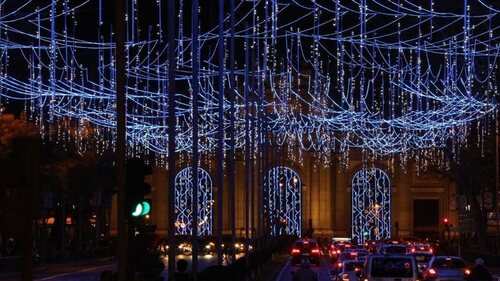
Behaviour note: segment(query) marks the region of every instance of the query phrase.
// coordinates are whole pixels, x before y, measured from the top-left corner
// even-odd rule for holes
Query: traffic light
[[[150,202],[143,197],[151,192],[151,186],[145,182],[145,176],[152,174],[152,169],[150,165],[146,165],[142,159],[134,158],[127,161],[126,169],[127,177],[126,175],[127,212],[131,219],[141,218],[149,214],[151,207]]]
[[[138,203],[137,202],[135,209],[132,213],[131,215],[134,217],[145,216],[149,214],[151,207],[148,201],[142,201]]]
[[[444,217],[443,220],[443,224],[445,228],[446,231],[450,231],[450,227],[452,226],[450,223],[448,218],[446,217]]]

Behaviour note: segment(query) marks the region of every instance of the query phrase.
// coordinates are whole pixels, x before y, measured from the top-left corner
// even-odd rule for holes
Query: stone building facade
[[[387,167],[387,162],[376,162],[368,166],[369,169],[379,169],[389,183],[390,197],[390,209],[387,236],[398,237],[418,236],[442,239],[446,229],[441,220],[446,217],[452,224],[458,222],[455,203],[456,185],[449,177],[418,172],[414,162],[410,160],[404,167],[399,162]],[[353,206],[353,179],[365,166],[359,155],[352,153],[347,169],[336,163],[325,167],[320,167],[315,163],[313,154],[305,153],[302,163],[286,161],[275,163],[270,162],[266,167],[287,167],[294,171],[300,179],[301,194],[300,199],[300,211],[301,235],[309,234],[315,237],[348,237],[355,236],[353,232],[353,217],[355,213]],[[245,164],[243,160],[235,160],[235,220],[236,237],[245,236],[246,217],[245,206],[249,208],[249,213],[254,212],[248,219],[250,228],[257,234],[261,232],[261,228],[267,227],[268,221],[262,221],[263,213],[259,211],[259,197],[257,184],[264,185],[258,180],[254,180],[254,200],[247,203],[245,195]],[[156,167],[149,181],[152,187],[151,197],[152,213],[147,223],[156,224],[159,236],[167,236],[168,214],[168,192],[173,189],[168,187],[167,169]],[[214,165],[203,165],[199,166],[211,176],[213,196],[212,230],[213,236],[218,232],[217,217],[219,213],[217,209],[217,174]],[[230,198],[228,177],[226,173],[224,180],[222,203],[223,201],[223,234],[230,234]],[[113,199],[111,234],[116,233],[116,198]],[[179,171],[187,167],[179,165],[176,170]],[[254,208],[251,207],[253,201]]]

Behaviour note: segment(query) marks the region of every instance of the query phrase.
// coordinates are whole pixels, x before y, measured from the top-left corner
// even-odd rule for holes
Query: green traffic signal
[[[135,211],[131,214],[134,217],[144,216],[147,215],[150,211],[150,204],[146,201],[142,201],[136,205]]]

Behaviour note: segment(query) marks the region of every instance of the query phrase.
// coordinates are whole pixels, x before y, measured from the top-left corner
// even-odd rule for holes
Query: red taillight
[[[430,253],[433,254],[433,249],[430,249]]]
[[[312,249],[312,253],[319,253],[319,249]]]
[[[435,270],[431,268],[431,269],[428,270],[428,274],[432,276],[435,276],[436,275],[436,271]]]
[[[412,248],[411,251],[413,253],[415,253],[416,249],[415,251],[415,248]]]
[[[338,263],[337,265],[339,269],[340,268],[342,267],[342,263]]]
[[[339,250],[337,250],[337,254],[340,254],[342,252]]]
[[[296,253],[300,253],[300,249],[294,248],[292,250],[292,254]]]
[[[464,275],[470,275],[471,271],[469,269],[465,269],[464,273],[466,274]]]

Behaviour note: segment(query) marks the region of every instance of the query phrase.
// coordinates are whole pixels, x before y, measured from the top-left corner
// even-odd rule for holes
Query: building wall
[[[313,237],[343,237],[351,235],[351,222],[352,178],[363,166],[359,156],[354,153],[347,169],[336,163],[328,167],[320,167],[313,165],[313,154],[306,154],[302,163],[296,163],[280,161],[275,163],[290,167],[298,173],[302,181],[302,230],[307,230],[310,222],[314,230]],[[450,203],[450,198],[456,194],[454,183],[447,178],[436,175],[417,175],[414,163],[408,163],[403,170],[399,163],[395,163],[389,168],[385,162],[377,162],[373,166],[384,170],[389,176],[392,189],[392,214],[391,221],[399,224],[398,236],[414,236],[413,208],[415,199],[437,199],[439,203],[439,217],[449,217],[452,222],[457,222],[457,216]],[[249,194],[249,203],[245,195],[245,162],[239,158],[236,162],[235,172],[236,200],[236,236],[245,235],[244,231],[246,223],[245,208],[251,208],[252,191],[254,196],[253,214],[248,219],[250,227],[256,228],[257,234],[262,217],[259,211],[257,169],[254,169],[254,179],[248,179],[255,184]],[[152,191],[152,212],[151,223],[157,225],[157,233],[161,235],[167,235],[168,213],[168,192],[167,171],[161,168],[155,168],[151,179]],[[223,195],[223,234],[230,234],[230,197],[227,171],[224,178]],[[214,205],[213,232],[217,234],[217,199],[217,173],[215,169],[208,171],[212,178],[214,185],[213,197],[215,201]],[[113,202],[112,233],[116,233],[116,197]],[[440,222],[437,229],[432,227],[428,230],[443,233],[443,227]],[[392,232],[396,236],[396,229],[393,225]],[[268,167],[275,167],[272,162]]]

